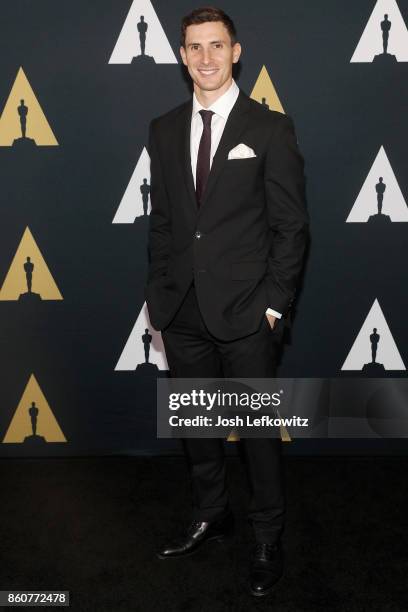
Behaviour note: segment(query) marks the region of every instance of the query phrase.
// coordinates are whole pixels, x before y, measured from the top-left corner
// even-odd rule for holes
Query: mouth
[[[198,69],[198,72],[201,74],[199,75],[205,76],[205,77],[214,75],[218,70],[218,69],[213,68],[215,69]]]

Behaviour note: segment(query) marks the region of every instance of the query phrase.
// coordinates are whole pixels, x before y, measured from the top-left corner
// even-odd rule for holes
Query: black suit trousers
[[[284,322],[278,319],[273,330],[265,316],[256,332],[241,338],[230,341],[219,340],[209,332],[201,315],[193,282],[175,315],[167,327],[161,331],[171,376],[183,378],[204,377],[249,377],[267,378],[276,376],[276,365],[282,341]],[[282,444],[280,438],[246,438],[239,441],[246,466],[250,492],[248,519],[254,529],[256,540],[273,543],[279,540],[284,527],[285,505],[282,458]],[[228,511],[229,505],[224,450],[224,440],[219,438],[183,438],[182,442],[190,473],[193,508],[193,520],[210,521],[220,517]]]

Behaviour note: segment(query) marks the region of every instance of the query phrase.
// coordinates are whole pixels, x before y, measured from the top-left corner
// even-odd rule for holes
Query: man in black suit
[[[151,122],[149,140],[151,163],[151,207],[149,241],[150,264],[146,288],[146,299],[152,326],[161,331],[171,377],[276,377],[276,362],[301,268],[308,232],[308,219],[305,207],[304,163],[298,147],[291,119],[252,100],[238,88],[232,76],[232,65],[238,62],[241,52],[233,22],[223,11],[209,6],[194,11],[183,19],[180,53],[194,84],[193,98]],[[254,528],[255,544],[250,577],[251,591],[254,595],[265,595],[281,575],[283,566],[280,540],[284,525],[285,506],[281,467],[281,440],[277,438],[257,439],[243,439],[251,491],[249,519]],[[184,438],[183,443],[190,470],[193,499],[192,521],[181,537],[172,541],[157,554],[162,560],[194,553],[209,539],[221,539],[232,531],[233,521],[227,494],[223,439]]]

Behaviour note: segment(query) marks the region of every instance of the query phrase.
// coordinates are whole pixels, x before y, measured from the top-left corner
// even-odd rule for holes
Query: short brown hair
[[[237,35],[235,26],[232,20],[225,12],[218,8],[210,6],[205,6],[194,10],[183,18],[181,24],[181,37],[180,42],[181,46],[185,47],[185,42],[186,30],[189,25],[194,25],[209,22],[214,22],[219,21],[223,23],[227,30],[230,36],[232,46],[237,42]]]

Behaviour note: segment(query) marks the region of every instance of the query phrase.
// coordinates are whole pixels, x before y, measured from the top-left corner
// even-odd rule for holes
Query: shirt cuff
[[[282,319],[282,314],[270,308],[267,308],[266,313],[266,314],[270,314],[275,317],[280,319],[281,317]]]

